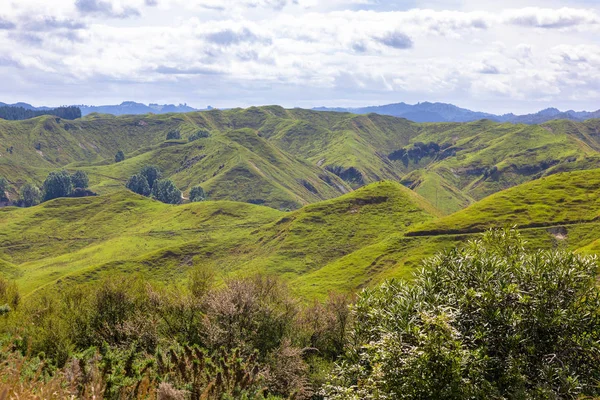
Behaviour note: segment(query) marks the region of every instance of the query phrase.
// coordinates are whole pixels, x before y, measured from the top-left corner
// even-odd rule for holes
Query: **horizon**
[[[595,112],[595,109],[562,109],[550,106],[533,112],[520,112],[516,111],[501,113],[496,113],[478,109],[471,109],[452,103],[429,101],[421,101],[414,103],[409,103],[400,101],[395,103],[362,105],[349,107],[339,106],[334,106],[330,107],[325,105],[306,107],[297,107],[299,106],[288,107],[277,104],[262,104],[242,106],[225,107],[221,107],[210,105],[198,106],[183,102],[165,103],[152,102],[148,103],[132,100],[125,100],[117,102],[113,104],[71,104],[49,105],[45,104],[39,105],[24,101],[20,101],[12,103],[3,102],[0,98],[0,102],[10,106],[14,106],[18,104],[25,104],[37,108],[45,107],[49,108],[70,107],[110,107],[119,106],[126,103],[130,103],[141,104],[147,106],[155,105],[166,106],[185,106],[193,108],[197,111],[206,111],[209,109],[215,109],[219,110],[256,107],[279,106],[288,109],[294,109],[296,108],[319,111],[318,108],[335,109],[337,108],[350,110],[357,109],[386,106],[403,103],[410,106],[414,106],[425,103],[436,104],[446,104],[474,112],[478,112],[501,116],[513,114],[516,115],[523,115],[534,114],[551,109],[556,109],[562,112]]]
[[[58,0],[50,4],[41,0],[8,0],[8,6],[0,12],[0,77],[4,84],[3,103],[111,105],[129,99],[146,104],[187,104],[197,108],[232,108],[276,104],[288,108],[338,107],[352,108],[399,103],[438,102],[493,114],[526,114],[549,108],[593,111],[600,108],[600,47],[594,39],[600,28],[600,5],[591,0],[559,1],[511,0],[500,3],[488,0],[430,0],[422,1],[336,0],[325,3],[314,0],[129,0]]]

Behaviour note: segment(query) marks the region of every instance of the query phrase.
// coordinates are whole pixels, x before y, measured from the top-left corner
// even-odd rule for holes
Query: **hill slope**
[[[254,271],[274,273],[293,281],[333,263],[343,263],[344,257],[405,230],[412,225],[435,218],[437,211],[418,195],[396,183],[386,182],[371,185],[339,198],[307,206],[294,212],[282,213],[271,208],[232,202],[209,202],[170,206],[123,191],[93,198],[75,199],[57,199],[29,209],[7,208],[0,210],[0,267],[3,273],[15,279],[24,292],[28,293],[58,281],[67,279],[86,280],[109,273],[138,271],[158,280],[184,279],[189,269],[196,265],[213,266],[221,275]],[[345,281],[330,280],[328,285],[349,290],[363,282],[349,279]],[[296,288],[305,295],[321,295],[326,293],[306,282]],[[365,273],[366,265],[352,265],[353,274],[362,277]],[[371,278],[376,280],[380,271],[373,271]]]

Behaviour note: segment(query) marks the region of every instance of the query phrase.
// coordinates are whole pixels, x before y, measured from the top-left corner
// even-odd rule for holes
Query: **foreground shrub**
[[[349,350],[332,375],[332,382],[323,389],[326,397],[332,399],[446,399],[479,398],[498,399],[573,398],[599,395],[600,363],[600,292],[597,286],[597,264],[595,259],[560,251],[548,252],[526,252],[519,234],[511,230],[486,233],[483,239],[470,242],[463,248],[446,252],[429,260],[413,282],[389,282],[378,288],[363,292],[354,308],[355,321],[351,330]]]

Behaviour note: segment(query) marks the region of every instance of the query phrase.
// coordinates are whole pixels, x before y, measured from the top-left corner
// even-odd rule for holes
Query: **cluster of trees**
[[[406,167],[411,160],[415,164],[419,163],[421,159],[436,157],[440,159],[446,158],[455,155],[455,150],[450,149],[451,144],[447,143],[441,146],[434,142],[425,143],[421,142],[415,142],[409,146],[395,151],[388,155],[389,160],[401,160]]]
[[[210,133],[208,131],[204,130],[199,130],[189,136],[188,141],[191,142],[204,138],[206,138],[210,137]]]
[[[62,107],[46,110],[32,110],[21,107],[7,106],[2,106],[0,109],[0,118],[7,120],[23,120],[33,118],[44,115],[50,115],[65,119],[72,120],[82,117],[81,110],[77,107],[72,106],[66,107]]]
[[[139,173],[130,177],[126,184],[126,186],[129,190],[146,197],[150,196],[162,202],[169,204],[180,204],[182,200],[182,193],[170,179],[161,179],[161,172],[159,168],[155,166],[145,166]]]
[[[168,132],[166,136],[166,140],[177,140],[181,139],[181,134],[179,130],[172,130]]]
[[[159,168],[155,166],[145,166],[139,173],[132,176],[127,181],[126,186],[129,190],[146,197],[151,196],[157,200],[169,204],[180,204],[183,198],[182,193],[177,187],[173,181],[169,179],[161,179],[162,174]],[[190,192],[190,202],[198,202],[206,200],[206,194],[201,186],[194,186]]]
[[[13,203],[21,207],[31,207],[39,204],[43,201],[46,201],[62,197],[82,197],[95,195],[96,194],[88,190],[89,180],[87,173],[83,171],[78,170],[71,174],[63,170],[64,171],[51,172],[45,180],[41,189],[32,183],[27,183],[20,188],[19,193],[19,199]],[[7,202],[10,200],[7,195],[10,189],[9,182],[4,178],[0,176],[0,201]]]
[[[7,363],[23,363],[23,354],[43,354],[45,362],[61,370],[54,377],[64,377],[63,387],[72,389],[70,396],[80,397],[93,380],[107,398],[144,398],[149,394],[158,398],[220,399],[233,398],[250,399],[277,398],[350,400],[401,399],[522,399],[595,398],[600,395],[600,292],[597,259],[561,251],[527,251],[520,236],[514,230],[489,231],[482,238],[429,259],[413,281],[392,281],[362,292],[353,302],[348,296],[330,295],[326,301],[307,303],[291,296],[285,284],[271,277],[261,276],[231,279],[215,286],[215,271],[201,265],[190,272],[187,287],[163,287],[135,278],[113,278],[92,285],[63,287],[21,300],[15,285],[0,279],[0,328],[0,335],[19,338],[12,342],[13,353],[0,354],[0,370],[12,370]],[[27,383],[37,391],[54,378],[44,377]],[[36,357],[25,361],[29,372],[43,361]]]

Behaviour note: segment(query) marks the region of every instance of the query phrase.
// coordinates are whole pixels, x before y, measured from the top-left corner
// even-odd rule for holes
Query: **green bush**
[[[465,247],[440,254],[425,263],[424,268],[411,283],[391,281],[378,288],[363,291],[354,308],[354,323],[350,334],[351,344],[346,355],[338,364],[323,394],[330,399],[375,399],[388,398],[421,399],[429,398],[442,399],[480,398],[495,399],[574,398],[600,395],[598,384],[600,377],[600,291],[597,285],[597,264],[595,259],[561,251],[525,252],[520,236],[513,230],[487,232],[482,239],[469,242]]]
[[[191,202],[198,202],[205,201],[206,199],[206,195],[203,188],[200,186],[194,186],[190,191],[190,197],[189,197]]]
[[[167,133],[166,140],[177,140],[181,139],[181,135],[179,130],[172,130]]]
[[[151,191],[150,187],[146,178],[146,177],[140,174],[137,174],[130,177],[126,184],[126,188],[136,193],[146,197],[150,195]]]
[[[20,205],[24,207],[31,207],[39,204],[42,198],[42,194],[38,187],[32,184],[28,183],[21,188],[20,193]]]
[[[44,182],[43,187],[44,195],[43,199],[46,201],[62,197],[67,197],[72,193],[73,187],[71,176],[65,171],[61,171],[59,172],[51,172]]]
[[[152,196],[156,199],[164,203],[171,204],[180,204],[182,200],[182,193],[170,179],[162,179],[156,181],[153,186],[152,191]]]
[[[208,131],[204,130],[199,130],[189,136],[188,141],[191,142],[204,138],[206,138],[210,137],[210,133]]]
[[[115,158],[115,162],[117,163],[121,162],[125,160],[125,154],[120,150],[116,153]]]
[[[162,175],[160,169],[156,166],[144,166],[140,172],[140,175],[144,176],[146,179],[151,190],[153,188],[155,181],[156,181],[160,179]]]
[[[77,171],[71,175],[71,181],[74,188],[79,188],[84,189],[88,188],[89,184],[89,179],[87,173],[84,171],[79,170]]]
[[[8,192],[9,188],[9,183],[7,179],[3,177],[0,177],[0,201],[8,201],[8,196],[7,198],[6,192]]]

